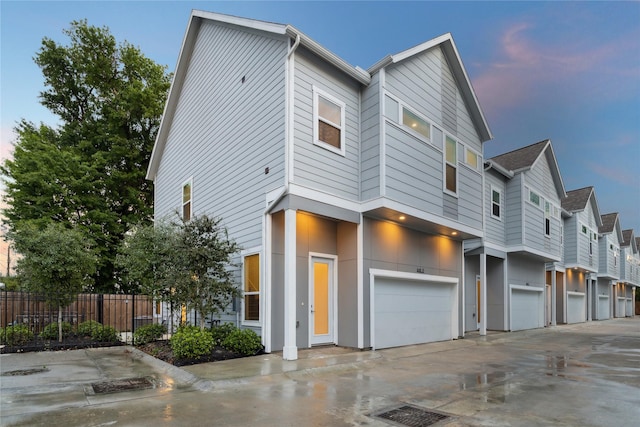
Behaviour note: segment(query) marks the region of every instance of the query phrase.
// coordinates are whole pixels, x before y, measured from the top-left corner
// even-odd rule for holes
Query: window
[[[581,230],[583,234],[587,234],[587,227],[584,225],[582,225],[581,228]]]
[[[545,202],[545,212],[544,216],[545,226],[545,236],[550,236],[550,221],[551,209],[551,205],[549,202]]]
[[[414,131],[420,134],[430,140],[430,124],[426,121],[414,113],[407,109],[408,108],[402,107],[402,124],[410,128]]]
[[[184,221],[188,221],[191,219],[192,211],[192,181],[190,180],[182,186],[182,217]]]
[[[457,141],[448,136],[447,135],[445,143],[445,190],[452,193],[457,194]]]
[[[479,170],[480,161],[479,160],[480,156],[474,151],[468,148],[465,148],[465,164],[475,170]]]
[[[491,191],[492,193],[492,198],[491,202],[492,208],[491,215],[493,218],[500,219],[501,217],[501,195],[500,191],[497,190],[492,187]]]
[[[253,254],[244,257],[244,305],[244,314],[243,321],[256,322],[260,320],[260,259],[259,254]]]
[[[314,87],[314,143],[336,153],[343,155],[345,154],[345,133],[344,129],[345,117],[345,104],[327,94],[326,94]]]
[[[533,204],[539,207],[540,207],[540,197],[538,194],[533,191],[529,190],[529,201]]]

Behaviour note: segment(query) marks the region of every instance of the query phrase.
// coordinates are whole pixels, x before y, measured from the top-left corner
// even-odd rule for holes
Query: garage
[[[371,269],[371,344],[373,349],[377,349],[448,340],[458,337],[458,278]]]
[[[510,330],[513,331],[530,329],[544,327],[544,289],[540,287],[512,285],[510,285],[510,313],[511,325]]]

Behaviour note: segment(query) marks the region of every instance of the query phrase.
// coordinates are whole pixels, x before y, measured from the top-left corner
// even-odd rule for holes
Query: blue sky
[[[351,64],[367,68],[388,54],[396,53],[447,32],[452,33],[494,137],[485,147],[486,158],[548,138],[552,140],[567,191],[594,185],[601,213],[620,212],[622,228],[635,228],[635,235],[640,237],[640,2],[315,2],[108,1],[1,1],[0,5],[0,99],[1,138],[0,156],[8,157],[14,136],[11,130],[21,118],[55,125],[57,120],[38,103],[38,94],[43,89],[41,72],[32,60],[44,36],[66,44],[67,40],[62,33],[72,20],[87,19],[91,25],[108,27],[119,42],[125,40],[139,47],[149,57],[173,71],[191,9],[198,9],[293,25]]]

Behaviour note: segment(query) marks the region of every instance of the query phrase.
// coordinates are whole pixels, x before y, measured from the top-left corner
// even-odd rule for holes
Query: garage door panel
[[[544,326],[544,309],[543,292],[536,290],[524,290],[511,288],[511,325],[510,329],[513,331],[537,328]]]
[[[453,313],[457,287],[451,283],[425,282],[392,278],[375,278],[375,326],[374,335],[376,348],[383,348],[447,340],[452,339],[453,321],[455,317]]]

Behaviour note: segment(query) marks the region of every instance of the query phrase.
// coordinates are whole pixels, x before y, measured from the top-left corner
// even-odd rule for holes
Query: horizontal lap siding
[[[433,147],[442,147],[442,141],[433,140],[433,144],[422,141],[402,129],[402,124],[392,125],[397,121],[390,117],[385,128],[385,196],[476,229],[482,229],[482,175],[458,163],[458,197],[445,196],[443,189],[443,152]],[[462,97],[458,85],[440,48],[436,47],[395,64],[388,66],[385,70],[385,88],[388,93],[438,127],[445,130],[464,145],[482,154],[482,145]],[[465,157],[461,151],[460,160]],[[437,135],[433,132],[432,139]]]
[[[443,207],[442,179],[443,175],[442,168],[442,153],[431,146],[389,124],[386,129],[386,196],[390,198],[428,212],[441,214]]]
[[[221,217],[231,236],[245,248],[261,245],[261,227],[265,193],[280,186],[284,180],[285,76],[286,40],[270,38],[205,21],[200,29],[193,51],[156,179],[156,217],[161,218],[181,209],[181,188],[186,179],[193,178],[192,206],[194,215],[204,214]],[[269,174],[264,173],[269,166]]]
[[[359,84],[342,75],[339,71],[320,61],[302,47],[296,50],[294,78],[295,83],[294,146],[294,182],[301,185],[353,200],[360,200],[360,178],[359,174],[360,162],[359,130],[360,114]],[[345,118],[346,156],[342,156],[313,144],[313,86],[344,102],[346,106]]]
[[[361,142],[362,146],[361,153],[361,200],[366,200],[380,196],[380,109],[381,109],[379,97],[380,90],[379,85],[379,73],[372,75],[372,80],[369,86],[364,89],[362,95],[362,115]]]
[[[505,199],[506,237],[508,245],[519,245],[523,243],[522,236],[523,232],[522,211],[523,203],[522,174],[515,175],[507,184]]]
[[[577,219],[575,216],[566,220],[564,226],[565,233],[564,246],[564,261],[568,264],[572,264],[577,262],[577,250],[578,224]]]

